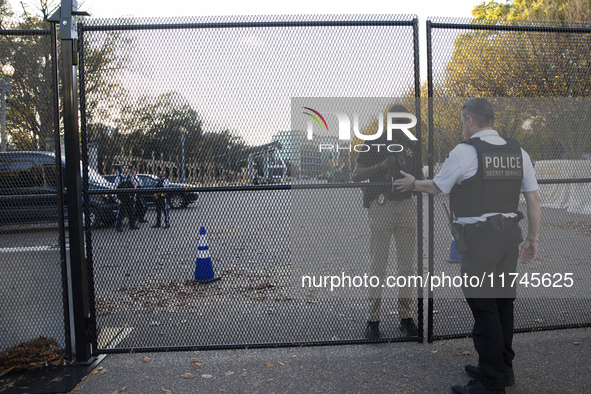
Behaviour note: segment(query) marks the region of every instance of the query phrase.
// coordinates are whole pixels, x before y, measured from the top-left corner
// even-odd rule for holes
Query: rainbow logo
[[[323,116],[317,111],[311,108],[307,107],[302,107],[305,109],[314,113],[315,115],[312,114],[307,112],[302,112],[305,114],[309,116],[315,120],[319,126],[322,131],[323,127],[320,121],[321,119],[324,126],[325,130],[328,131],[328,127],[326,122]],[[318,117],[314,116],[317,115]],[[318,118],[319,116],[320,120]]]

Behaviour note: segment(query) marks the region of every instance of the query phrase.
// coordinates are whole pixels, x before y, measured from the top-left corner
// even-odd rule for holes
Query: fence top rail
[[[42,36],[47,35],[51,35],[51,31],[50,29],[44,30],[16,30],[12,29],[6,30],[0,29],[0,36],[31,36],[40,35]]]
[[[212,29],[235,28],[260,28],[283,27],[337,27],[360,26],[412,26],[416,23],[417,18],[410,20],[387,20],[383,21],[379,20],[366,21],[362,20],[342,21],[286,21],[264,22],[229,22],[207,23],[174,23],[152,24],[109,25],[85,25],[83,22],[78,24],[81,31],[104,31],[127,30],[160,30],[183,29]]]
[[[164,192],[169,194],[180,191],[189,192],[215,192],[238,191],[286,190],[350,189],[369,187],[389,187],[392,183],[376,182],[350,182],[346,183],[302,183],[298,184],[290,183],[279,183],[260,185],[247,184],[241,185],[226,185],[210,186],[184,187],[169,187],[165,189],[159,188],[123,189],[114,189],[107,191],[103,189],[89,189],[88,193],[93,195],[106,194],[134,194],[139,192],[146,193],[160,193]],[[571,178],[567,179],[538,179],[538,184],[570,184],[591,183],[591,178]]]
[[[567,27],[545,26],[529,26],[507,25],[474,24],[456,23],[439,23],[428,20],[426,24],[432,28],[443,29],[483,30],[502,31],[542,32],[567,33],[587,34],[591,32],[591,27]]]

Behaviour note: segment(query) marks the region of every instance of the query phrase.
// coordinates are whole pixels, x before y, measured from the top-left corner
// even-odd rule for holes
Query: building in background
[[[307,140],[307,132],[300,130],[291,130],[287,131],[281,131],[271,137],[273,142],[279,142],[282,147],[280,154],[282,158],[291,170],[291,176],[297,178],[315,176],[321,175],[326,172],[328,163],[332,166],[332,161],[334,160],[333,153],[328,151],[320,152],[320,144],[329,144],[336,145],[338,140],[337,136],[321,136],[314,134],[312,140]]]

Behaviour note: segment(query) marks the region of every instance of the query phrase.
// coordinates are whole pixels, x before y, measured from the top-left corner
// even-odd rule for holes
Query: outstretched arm
[[[405,177],[394,181],[394,185],[397,186],[396,189],[402,192],[413,191],[413,182],[415,191],[423,192],[436,195],[442,192],[432,180],[416,180],[414,176],[403,171],[399,172]]]

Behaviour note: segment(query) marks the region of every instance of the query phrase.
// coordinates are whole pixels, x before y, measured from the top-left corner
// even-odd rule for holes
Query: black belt
[[[465,233],[470,233],[480,231],[492,225],[492,220],[499,220],[502,226],[502,227],[506,227],[510,226],[517,225],[521,219],[520,217],[514,217],[508,218],[501,215],[494,215],[496,216],[488,217],[486,221],[472,224],[467,224],[463,226]]]

